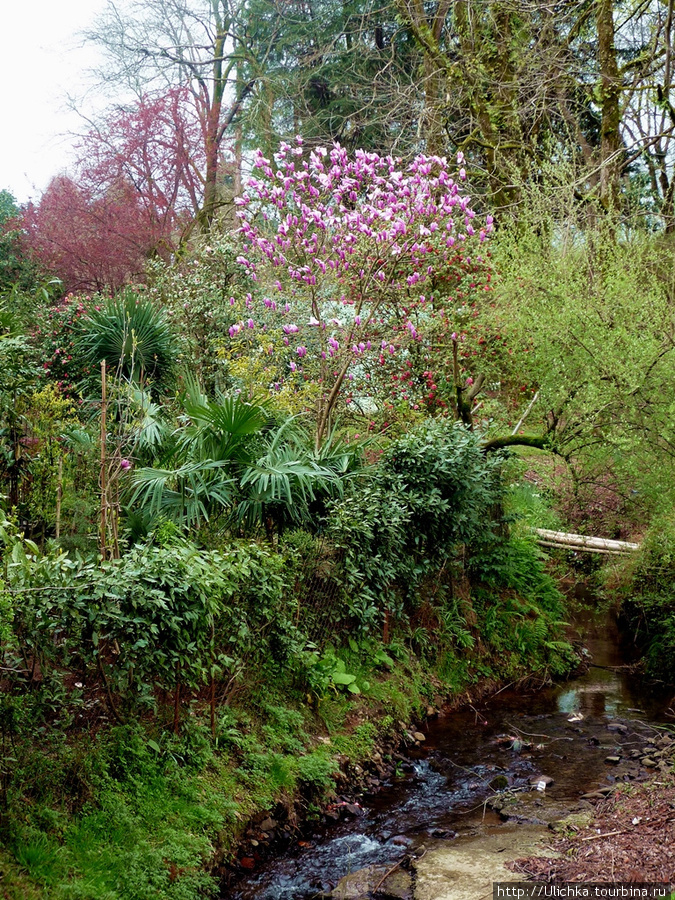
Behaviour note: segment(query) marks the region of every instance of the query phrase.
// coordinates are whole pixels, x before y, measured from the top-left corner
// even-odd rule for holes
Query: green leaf
[[[350,685],[356,680],[356,676],[347,673],[335,672],[332,677],[333,683],[340,685]]]
[[[379,650],[375,655],[374,659],[378,664],[393,668],[394,664],[394,660],[387,654],[383,651]]]

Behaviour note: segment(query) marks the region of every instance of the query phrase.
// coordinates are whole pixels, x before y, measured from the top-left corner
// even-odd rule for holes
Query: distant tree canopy
[[[424,4],[415,0],[293,0],[136,0],[120,9],[111,0],[90,38],[102,45],[108,58],[100,80],[134,93],[136,100],[106,113],[80,142],[77,171],[51,185],[29,222],[35,256],[70,287],[115,286],[142,272],[148,256],[171,254],[193,231],[233,225],[232,199],[242,194],[248,153],[258,146],[269,157],[282,141],[301,134],[310,147],[340,143],[344,148],[398,154],[407,162],[420,153],[450,157],[463,152],[473,189],[485,207],[499,210],[498,221],[519,217],[526,187],[543,183],[555,167],[559,182],[573,185],[572,200],[592,220],[605,214],[638,213],[649,228],[675,231],[675,107],[672,102],[673,0],[554,0],[550,5],[528,0],[445,0]]]
[[[10,289],[15,284],[21,289],[26,287],[31,283],[34,273],[34,268],[26,258],[24,251],[25,245],[21,210],[12,194],[6,190],[0,190],[0,294]]]
[[[138,194],[131,183],[122,181],[99,194],[65,176],[59,176],[51,181],[37,206],[28,208],[24,215],[31,252],[48,272],[55,273],[62,281],[65,292],[115,290],[127,282],[142,277],[146,255],[156,248],[155,236]]]
[[[580,200],[590,198],[606,209],[636,202],[636,191],[643,211],[658,215],[670,230],[675,222],[673,182],[675,111],[671,103],[672,79],[673,0],[558,0],[545,4],[532,0],[445,0],[424,4],[415,0],[307,0],[289,3],[278,0],[199,0],[137,0],[122,13],[111,1],[93,37],[107,49],[110,63],[101,77],[125,82],[139,93],[155,88],[180,87],[188,92],[202,130],[201,157],[195,167],[202,175],[203,191],[197,216],[203,226],[212,222],[219,205],[218,173],[228,141],[240,176],[244,147],[260,146],[268,155],[281,140],[301,133],[306,140],[413,156],[420,152],[450,155],[462,150],[473,167],[475,185],[495,206],[515,208],[521,183],[538,178],[540,164],[554,158],[571,166]]]
[[[73,178],[63,175],[54,178],[38,203],[25,211],[26,243],[43,268],[61,277],[66,291],[117,289],[127,282],[142,277],[147,260],[151,255],[169,256],[196,219],[204,196],[202,132],[184,88],[174,88],[142,96],[130,109],[115,109],[78,141],[76,172]]]

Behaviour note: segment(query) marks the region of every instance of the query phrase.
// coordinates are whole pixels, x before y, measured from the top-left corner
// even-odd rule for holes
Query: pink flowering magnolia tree
[[[419,156],[404,170],[400,160],[358,150],[352,159],[340,145],[304,152],[301,137],[294,147],[284,142],[272,161],[257,152],[245,195],[238,200],[244,251],[237,259],[261,288],[247,297],[242,319],[229,329],[232,338],[261,329],[280,338],[268,351],[284,356],[284,367],[291,378],[309,369],[320,388],[316,411],[316,444],[320,447],[341,394],[356,390],[355,380],[369,378],[373,366],[386,366],[422,338],[426,314],[438,300],[434,286],[447,282],[448,268],[466,262],[493,228],[490,216],[481,227],[460,184],[467,178],[458,155],[459,172],[451,174],[445,158]]]

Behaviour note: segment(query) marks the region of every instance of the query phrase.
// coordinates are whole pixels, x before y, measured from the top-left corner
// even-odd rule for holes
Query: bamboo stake
[[[57,474],[56,510],[55,533],[56,540],[59,540],[61,527],[61,511],[63,488],[63,457],[59,455]]]
[[[100,547],[102,560],[106,558],[107,516],[107,476],[106,459],[107,451],[106,444],[107,426],[106,422],[107,416],[106,367],[105,359],[100,361],[101,378],[101,417],[100,440],[100,481],[101,497],[100,520]]]
[[[512,432],[512,436],[515,436],[517,434],[524,423],[535,404],[539,396],[539,390],[534,395],[530,402],[519,421],[515,427]]]

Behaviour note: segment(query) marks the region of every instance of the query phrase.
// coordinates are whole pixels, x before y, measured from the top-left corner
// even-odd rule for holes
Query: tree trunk
[[[601,83],[601,123],[600,196],[603,206],[609,211],[617,210],[619,206],[619,192],[622,164],[621,153],[622,143],[620,130],[621,118],[620,103],[621,85],[614,42],[615,36],[612,0],[596,0],[596,19],[598,38],[598,60]]]

